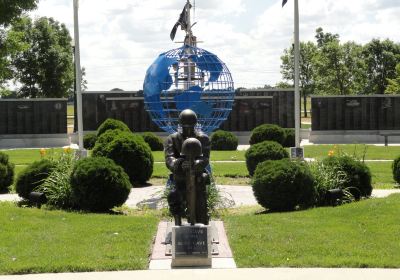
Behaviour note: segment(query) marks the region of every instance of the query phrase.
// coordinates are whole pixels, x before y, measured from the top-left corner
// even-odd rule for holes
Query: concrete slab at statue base
[[[210,224],[208,233],[210,234],[211,244],[211,248],[209,251],[211,254],[211,263],[206,263],[193,259],[189,261],[193,262],[196,261],[194,265],[189,266],[191,268],[222,268],[220,269],[236,268],[236,264],[235,264],[222,221],[211,221]],[[178,260],[178,266],[173,266],[173,260],[172,256],[173,252],[172,243],[172,229],[174,226],[172,222],[163,221],[159,223],[156,237],[154,243],[149,268],[151,270],[155,270],[177,268],[183,268],[188,267],[189,264],[185,261]]]

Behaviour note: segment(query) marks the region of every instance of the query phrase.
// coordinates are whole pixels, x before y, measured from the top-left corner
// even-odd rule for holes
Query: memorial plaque
[[[207,227],[201,227],[185,226],[175,231],[175,257],[184,256],[188,256],[192,255],[201,257],[202,256],[208,257],[208,252]]]
[[[296,148],[298,147],[291,147],[290,149],[291,153],[290,154],[292,159],[303,159],[304,157],[304,151],[302,147]]]
[[[209,226],[199,225],[192,226],[188,225],[182,226],[172,226],[172,266],[207,266],[211,265],[211,232]]]

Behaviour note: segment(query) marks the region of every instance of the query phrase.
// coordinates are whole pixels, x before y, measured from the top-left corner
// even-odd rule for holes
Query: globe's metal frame
[[[148,85],[149,80],[154,78],[152,74],[157,67],[157,61],[151,66],[147,72],[144,87],[144,97],[145,107],[152,119],[160,128],[169,133],[173,133],[179,130],[179,123],[178,119],[179,113],[185,109],[191,109],[195,111],[198,116],[198,128],[206,133],[210,133],[219,127],[228,117],[233,105],[234,99],[234,84],[231,73],[225,64],[215,55],[203,49],[188,45],[185,45],[179,48],[174,49],[160,55],[159,59],[165,59],[168,63],[168,74],[156,80],[159,99],[154,91],[154,80],[151,89]]]

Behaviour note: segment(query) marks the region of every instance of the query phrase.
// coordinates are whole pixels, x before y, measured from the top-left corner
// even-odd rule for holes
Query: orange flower
[[[68,154],[72,152],[72,149],[70,147],[66,147],[62,150],[64,150],[64,152]]]
[[[334,151],[332,150],[331,149],[328,153],[328,157],[329,155],[330,157],[334,155]]]
[[[46,150],[43,148],[41,148],[39,152],[40,152],[41,157],[44,157],[46,154]]]

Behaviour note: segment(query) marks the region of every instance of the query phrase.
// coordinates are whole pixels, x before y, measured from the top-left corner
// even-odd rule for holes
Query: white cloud
[[[127,90],[141,89],[146,69],[160,53],[180,46],[169,40],[169,32],[179,16],[185,2],[184,0],[120,0],[116,1],[98,0],[80,0],[80,18],[81,62],[86,68],[89,90],[107,90],[117,87]],[[291,44],[293,31],[293,4],[292,0],[282,9],[280,0],[268,0],[265,10],[257,10],[259,0],[197,0],[196,5],[196,24],[194,31],[200,40],[204,41],[200,46],[218,55],[231,70],[237,86],[252,86],[275,83],[280,80],[280,57],[284,49]],[[374,38],[389,38],[395,41],[400,41],[398,29],[400,25],[400,5],[398,0],[356,0],[348,1],[326,0],[300,1],[300,32],[301,40],[314,40],[315,28],[322,26],[326,32],[338,33],[343,41],[350,40],[365,43]],[[72,0],[41,0],[37,11],[33,12],[33,16],[42,16],[53,17],[57,20],[65,23],[73,35],[73,21]],[[183,31],[178,31],[177,40],[183,37]],[[253,20],[243,24],[243,18]],[[252,12],[251,17],[247,13]]]

